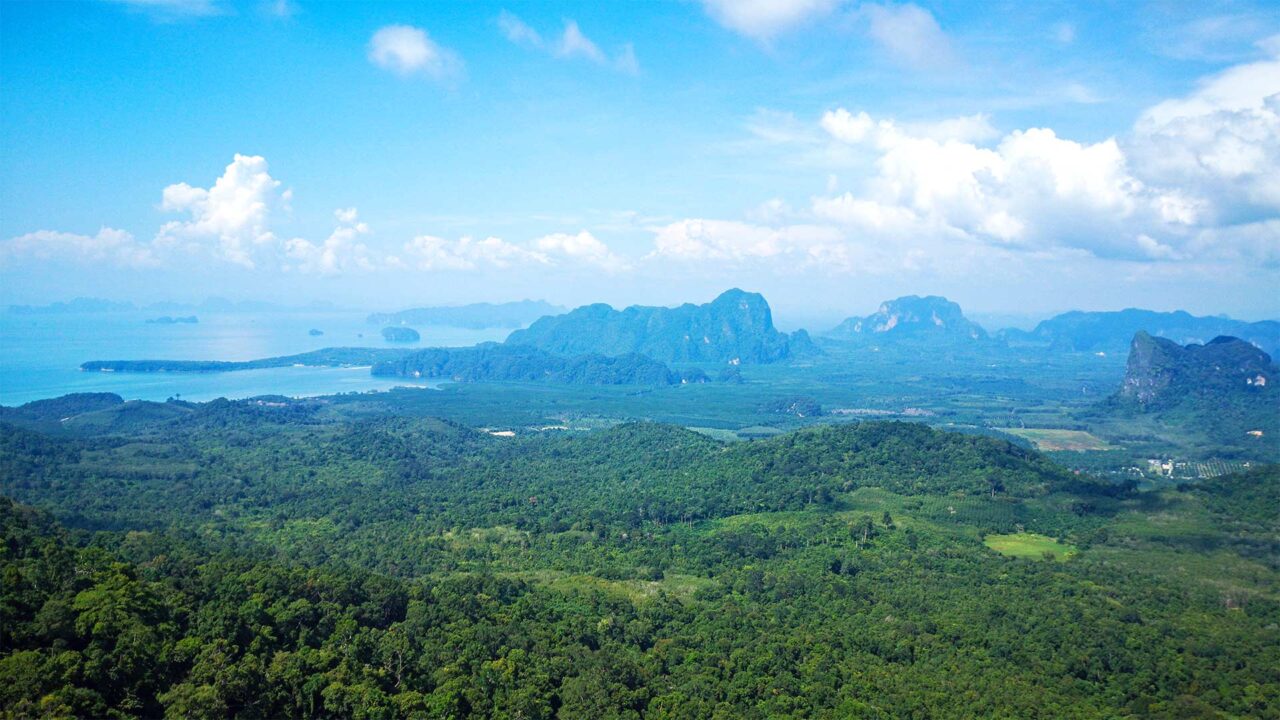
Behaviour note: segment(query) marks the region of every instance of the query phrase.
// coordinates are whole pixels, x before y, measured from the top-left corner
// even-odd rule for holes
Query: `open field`
[[[1040,451],[1074,451],[1076,452],[1113,450],[1114,446],[1086,431],[1059,429],[997,428],[1002,431],[1031,441]]]
[[[1052,538],[1032,533],[1016,533],[1005,535],[988,535],[983,542],[993,550],[1007,556],[1030,559],[1043,559],[1048,552],[1059,562],[1067,561],[1079,552],[1074,546],[1061,543]]]

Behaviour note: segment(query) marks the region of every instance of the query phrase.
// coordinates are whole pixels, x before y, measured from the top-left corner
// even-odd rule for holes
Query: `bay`
[[[472,329],[436,326],[416,326],[422,337],[418,343],[386,343],[380,335],[381,326],[367,324],[365,312],[198,313],[198,324],[147,324],[160,312],[123,312],[23,314],[0,311],[0,405],[14,405],[75,392],[113,392],[127,399],[164,400],[173,396],[198,402],[223,397],[232,399],[271,394],[299,397],[386,389],[399,386],[437,387],[441,381],[373,377],[367,368],[288,367],[217,373],[120,373],[80,372],[79,365],[89,360],[247,360],[300,353],[330,347],[461,347],[487,341],[502,341],[512,330],[505,328]],[[310,336],[311,329],[320,330],[324,335]]]

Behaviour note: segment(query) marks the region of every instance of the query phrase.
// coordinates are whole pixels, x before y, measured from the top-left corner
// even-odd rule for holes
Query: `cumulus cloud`
[[[917,69],[930,69],[942,67],[954,60],[954,53],[949,39],[930,12],[914,4],[896,5],[867,3],[860,8],[860,13],[868,20],[870,37],[897,63]]]
[[[740,34],[762,41],[766,41],[784,32],[829,13],[839,4],[841,0],[702,0],[704,9],[713,20],[724,27]]]
[[[420,72],[439,80],[451,78],[460,73],[463,64],[460,58],[452,51],[433,41],[423,29],[406,25],[388,25],[377,30],[371,37],[368,54],[369,60],[377,66],[402,75],[410,75]]]
[[[162,246],[184,246],[192,248],[211,245],[217,255],[226,260],[250,268],[254,267],[255,248],[273,243],[277,237],[268,229],[271,211],[276,208],[287,208],[292,191],[280,190],[281,183],[270,176],[267,161],[262,157],[236,154],[221,176],[207,189],[179,183],[163,189],[161,208],[166,211],[189,214],[189,219],[169,222],[161,227],[156,237],[156,243]]]
[[[1280,211],[1280,46],[1269,59],[1236,66],[1204,80],[1193,94],[1156,104],[1142,114],[1125,144],[1138,172],[1150,182],[1176,187],[1197,198],[1216,223],[1248,222]]]
[[[375,270],[376,263],[366,245],[358,241],[361,236],[369,234],[370,230],[367,224],[359,221],[356,207],[334,211],[337,226],[324,242],[317,244],[298,237],[285,242],[285,255],[293,261],[292,265],[285,264],[285,269],[306,273],[325,275],[333,275],[352,270]]]
[[[1078,247],[1103,256],[1171,258],[1171,254],[1148,241],[1155,235],[1181,232],[1191,210],[1179,195],[1146,186],[1131,173],[1125,156],[1114,138],[1096,143],[1080,143],[1062,138],[1046,127],[1011,132],[990,148],[969,141],[975,133],[971,123],[938,123],[921,133],[889,120],[874,121],[865,113],[854,114],[841,109],[825,114],[820,124],[842,142],[867,144],[878,152],[876,170],[861,194],[815,199],[812,210],[821,217],[866,228],[894,228],[915,225],[923,232],[946,229],[997,244],[1031,249]],[[1147,240],[1139,240],[1140,230],[1146,230]]]
[[[0,264],[16,263],[24,259],[33,259],[39,261],[64,261],[100,265],[104,264],[128,268],[144,268],[158,266],[159,260],[151,247],[136,240],[133,235],[125,231],[111,228],[101,228],[95,236],[45,230],[29,233],[0,242]]]
[[[583,59],[598,65],[611,68],[630,75],[638,75],[641,69],[632,43],[625,43],[612,58],[606,54],[599,45],[585,34],[575,20],[567,20],[559,37],[547,41],[542,35],[516,15],[504,10],[499,15],[497,23],[502,34],[512,43],[545,52],[558,59]]]
[[[571,261],[581,263],[611,272],[615,272],[627,269],[629,264],[621,257],[615,254],[603,243],[585,229],[576,234],[556,233],[537,238],[532,244],[536,251],[551,259],[557,256],[566,258]]]
[[[653,257],[736,263],[753,258],[777,258],[788,264],[821,255],[827,268],[933,268],[946,272],[984,262],[1018,263],[1020,257],[1053,262],[1091,258],[1140,266],[1148,263],[1190,265],[1225,262],[1273,265],[1280,261],[1280,151],[1280,70],[1275,59],[1238,66],[1202,82],[1194,93],[1159,104],[1144,112],[1131,133],[1094,142],[1078,142],[1041,126],[1001,134],[984,114],[925,121],[901,121],[836,107],[809,127],[826,136],[824,147],[792,115],[761,122],[758,114],[750,128],[757,138],[805,154],[825,152],[830,166],[869,167],[870,172],[851,183],[829,182],[825,193],[811,198],[807,208],[794,209],[778,197],[747,213],[757,226],[730,221],[686,220],[655,229]]]

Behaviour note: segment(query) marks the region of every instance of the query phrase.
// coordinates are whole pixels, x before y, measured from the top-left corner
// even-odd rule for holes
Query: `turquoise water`
[[[163,312],[20,315],[0,311],[0,405],[15,405],[74,392],[114,392],[127,399],[163,400],[175,396],[194,401],[276,394],[298,397],[384,389],[407,385],[434,387],[440,382],[372,377],[367,368],[280,368],[208,374],[155,373],[145,374],[79,372],[79,364],[92,359],[250,360],[338,346],[392,347],[381,338],[380,327],[365,323],[366,313],[273,313],[199,314],[199,324],[148,324],[144,321]],[[467,346],[506,337],[510,329],[469,329],[427,326],[417,328],[423,337],[417,344],[398,344],[393,347]],[[311,328],[322,330],[324,335],[312,338],[308,333]]]

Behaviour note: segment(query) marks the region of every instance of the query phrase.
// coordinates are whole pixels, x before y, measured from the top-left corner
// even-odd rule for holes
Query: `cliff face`
[[[564,315],[541,318],[526,329],[514,332],[507,338],[506,344],[530,346],[559,355],[599,354],[610,356],[638,353],[663,362],[771,363],[814,350],[811,341],[803,331],[788,335],[773,327],[770,307],[761,295],[732,289],[704,305],[685,304],[677,308],[633,306],[620,311],[603,304],[583,306]]]
[[[831,331],[828,335],[849,339],[861,338],[892,339],[901,338],[942,339],[968,341],[987,339],[987,334],[984,329],[966,318],[958,304],[938,296],[906,296],[882,303],[877,312],[866,317],[850,317]]]
[[[1139,331],[1133,338],[1125,377],[1118,396],[1121,401],[1144,410],[1163,409],[1186,403],[1239,400],[1275,398],[1276,369],[1269,355],[1248,342],[1232,337],[1217,337],[1205,345],[1193,344],[1183,345]]]

